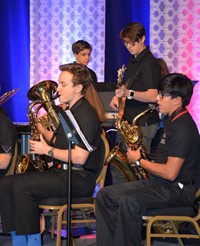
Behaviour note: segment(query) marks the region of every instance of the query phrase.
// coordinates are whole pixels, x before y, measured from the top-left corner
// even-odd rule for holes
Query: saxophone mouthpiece
[[[159,106],[156,102],[156,104],[149,104],[149,109],[148,110],[152,111],[157,110],[155,111],[159,111]]]

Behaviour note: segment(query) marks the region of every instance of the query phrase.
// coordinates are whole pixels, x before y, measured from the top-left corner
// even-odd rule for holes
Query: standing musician
[[[98,192],[96,198],[97,236],[97,246],[107,246],[112,245],[119,246],[123,245],[130,246],[141,246],[141,240],[142,216],[150,209],[154,209],[185,206],[192,206],[195,199],[195,178],[195,174],[199,168],[200,163],[197,161],[199,153],[200,142],[199,133],[195,123],[185,107],[189,104],[193,91],[193,85],[192,81],[182,74],[175,73],[166,75],[159,83],[157,101],[159,106],[160,112],[168,115],[159,145],[156,157],[155,162],[150,161],[142,158],[139,147],[136,151],[128,147],[127,156],[130,162],[133,162],[150,172],[151,176],[149,180],[142,180],[105,187]]]
[[[90,86],[88,87],[86,91],[85,96],[88,101],[95,110],[97,113],[98,118],[101,124],[102,123],[106,120],[105,114],[105,111],[103,103],[99,94],[92,84],[97,83],[97,78],[96,74],[92,69],[87,66],[90,61],[92,50],[92,46],[87,41],[83,40],[78,40],[72,44],[72,51],[74,56],[76,60],[75,63],[77,63],[83,65],[88,69],[90,73],[92,78]],[[66,108],[66,104],[62,104],[62,108],[64,109]]]
[[[72,51],[77,63],[81,64],[85,66],[87,66],[90,61],[92,51],[92,47],[91,44],[84,40],[78,40],[72,44]],[[96,74],[91,68],[87,67],[90,73],[91,73],[92,79],[92,83],[96,83],[97,81],[97,76]]]
[[[140,113],[148,108],[149,103],[156,103],[157,91],[158,83],[161,78],[161,69],[159,64],[157,60],[146,46],[145,43],[145,30],[143,26],[139,23],[130,23],[121,30],[120,35],[121,40],[128,50],[130,52],[131,56],[125,75],[125,85],[122,86],[116,89],[115,94],[113,98],[110,103],[110,107],[114,110],[120,110],[118,103],[118,98],[125,98],[125,105],[123,113],[123,119],[128,121],[131,125],[133,119]],[[157,130],[159,119],[158,114],[155,110],[151,115],[146,115],[140,120],[138,124],[142,126],[143,134],[143,143],[146,150],[148,154],[150,151],[151,142]]]
[[[53,159],[53,166],[46,171],[42,172],[37,172],[27,173],[5,177],[0,180],[0,209],[4,232],[10,232],[12,237],[13,245],[18,245],[23,246],[27,245],[32,246],[37,246],[41,245],[40,230],[40,215],[39,202],[43,199],[54,197],[67,197],[67,190],[68,176],[66,168],[68,160],[68,140],[61,125],[57,129],[53,146],[48,145],[53,133],[38,125],[38,130],[42,133],[39,141],[30,140],[31,153],[46,155]],[[60,103],[67,103],[80,128],[88,141],[91,145],[97,148],[91,153],[77,145],[74,145],[71,151],[72,171],[72,197],[80,197],[92,195],[95,187],[96,171],[99,171],[100,165],[99,161],[100,157],[100,140],[101,128],[95,111],[84,97],[87,88],[91,82],[91,76],[86,67],[77,63],[73,63],[59,66],[61,71],[59,78],[59,84],[57,90],[59,97]],[[64,117],[66,113],[59,107],[59,108]]]

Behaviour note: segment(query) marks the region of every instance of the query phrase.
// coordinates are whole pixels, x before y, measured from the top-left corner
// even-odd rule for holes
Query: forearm
[[[180,158],[172,157],[168,157],[166,164],[157,163],[153,162],[143,159],[141,159],[140,163],[142,167],[151,173],[155,175],[168,180],[173,181],[175,180],[179,172],[184,161],[184,159]]]
[[[122,88],[116,89],[115,93],[117,97],[125,97],[127,98],[131,96],[133,98],[131,99],[127,99],[130,100],[134,99],[143,102],[155,103],[157,101],[157,97],[158,93],[157,89],[149,89],[145,91],[139,91],[133,90],[133,95],[130,95],[131,89],[128,89],[124,86],[120,87]]]
[[[154,103],[158,100],[156,98],[158,93],[156,89],[151,89],[149,90],[141,92],[139,91],[134,91],[134,95],[133,99],[143,102],[147,102]],[[130,94],[130,90],[127,90],[126,96],[127,98]]]
[[[150,90],[148,91],[141,92],[137,91],[134,91],[134,99],[142,102],[148,102],[155,103],[157,100],[156,99],[158,92],[157,94],[157,90]]]
[[[71,162],[77,164],[82,165],[86,162],[88,155],[87,153],[83,153],[79,152],[79,154],[76,149],[72,149],[71,152]],[[63,150],[55,148],[54,151],[54,158],[66,163],[68,162],[69,155],[69,151],[67,150]],[[48,155],[48,152],[47,153]]]
[[[146,170],[155,175],[161,177],[165,179],[168,179],[167,174],[168,173],[166,165],[152,162],[144,159],[141,159],[140,161],[141,167],[142,167]]]
[[[0,154],[0,169],[6,169],[8,166],[12,158],[12,154],[8,153],[9,154]]]

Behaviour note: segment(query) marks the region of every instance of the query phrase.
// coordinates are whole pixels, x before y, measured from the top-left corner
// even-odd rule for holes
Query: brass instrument
[[[42,124],[46,129],[53,131],[58,127],[60,123],[59,118],[54,110],[52,105],[54,104],[53,100],[57,98],[55,95],[57,87],[57,83],[50,80],[40,82],[29,89],[27,96],[32,102],[29,104],[28,111],[28,117],[31,130],[31,139],[36,141],[40,141],[40,135],[36,127],[38,123]],[[23,154],[20,158],[16,167],[15,173],[17,174],[31,171],[37,171],[42,172],[48,168],[48,164],[44,155],[28,154]],[[44,116],[38,118],[38,113],[42,107],[48,113]]]
[[[113,164],[111,165],[114,166],[115,170],[114,174],[113,172],[112,175],[112,176],[116,174],[116,175],[120,174],[120,182],[126,182],[135,181],[141,178],[136,174],[134,169],[131,165],[130,167],[130,163],[127,157],[125,152],[117,145],[115,146],[114,146],[110,153],[108,155],[106,159],[107,163]],[[116,178],[114,176],[113,179],[113,184],[118,183],[119,181],[115,182]],[[117,178],[118,180],[118,177]]]
[[[134,149],[135,150],[141,147],[141,154],[144,159],[147,159],[147,154],[144,147],[142,142],[143,134],[141,126],[137,126],[137,120],[148,113],[150,113],[156,109],[156,105],[150,105],[150,107],[146,110],[142,112],[133,119],[132,124],[130,124],[126,121],[120,118],[117,119],[116,124],[117,129],[122,135],[125,141],[126,145]],[[149,173],[141,167],[136,165],[128,160],[124,151],[120,150],[119,146],[115,146],[110,152],[107,158],[107,162],[112,162],[113,165],[118,168],[124,168],[125,165],[129,165],[130,167],[129,173],[130,171],[132,172],[134,176],[130,178],[130,176],[127,180],[127,181],[140,180],[148,180],[149,178]]]
[[[122,135],[127,145],[128,146],[135,150],[139,148],[140,147],[142,147],[141,153],[143,158],[146,159],[147,159],[147,154],[145,148],[142,143],[143,133],[141,126],[138,126],[137,123],[138,120],[145,115],[152,112],[156,109],[156,106],[152,104],[150,104],[148,109],[142,112],[133,119],[132,124],[130,124],[126,121],[122,119],[117,119],[116,124],[117,129]]]
[[[117,88],[121,87],[123,84],[123,80],[125,72],[126,68],[127,69],[125,65],[122,65],[122,69],[121,67],[118,71],[117,86]],[[125,98],[120,98],[119,96],[118,101],[118,110],[119,108],[118,117],[120,119],[123,117],[125,104]]]
[[[118,147],[120,146],[115,146],[111,151],[108,156],[107,155],[106,161],[112,164],[120,173],[123,177],[126,182],[128,182],[138,180],[148,180],[149,178],[149,173],[141,167],[136,165],[133,163],[129,162],[125,152]],[[147,114],[157,109],[155,105],[151,105],[150,104],[148,109],[142,112],[133,119],[132,124],[130,124],[122,119],[117,118],[116,125],[117,129],[123,136],[127,145],[132,147],[135,151],[138,147],[142,147],[141,151],[141,155],[142,155],[144,159],[147,159],[148,157],[142,142],[143,135],[142,128],[139,126],[137,124],[138,119]],[[161,222],[160,222],[158,226],[154,225],[153,227],[155,231],[155,232],[162,233],[170,233],[174,230],[168,222],[163,221]]]
[[[0,106],[4,104],[6,102],[14,95],[19,91],[19,88],[16,88],[12,90],[3,94],[4,95],[0,96]]]

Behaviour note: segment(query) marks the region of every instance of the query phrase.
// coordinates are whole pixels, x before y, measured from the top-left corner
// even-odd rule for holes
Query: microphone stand
[[[71,242],[71,157],[72,141],[72,137],[73,137],[71,133],[69,133],[67,134],[68,142],[68,194],[67,211],[67,246],[70,246]]]
[[[67,210],[67,228],[66,226],[67,234],[67,246],[70,246],[71,242],[71,177],[72,169],[71,156],[72,144],[76,144],[76,145],[81,143],[89,152],[91,152],[95,149],[91,146],[90,146],[80,129],[75,119],[70,110],[66,110],[65,113],[67,114],[63,116],[61,113],[58,113],[60,120],[66,136],[68,140],[68,180],[67,189],[68,193]]]

